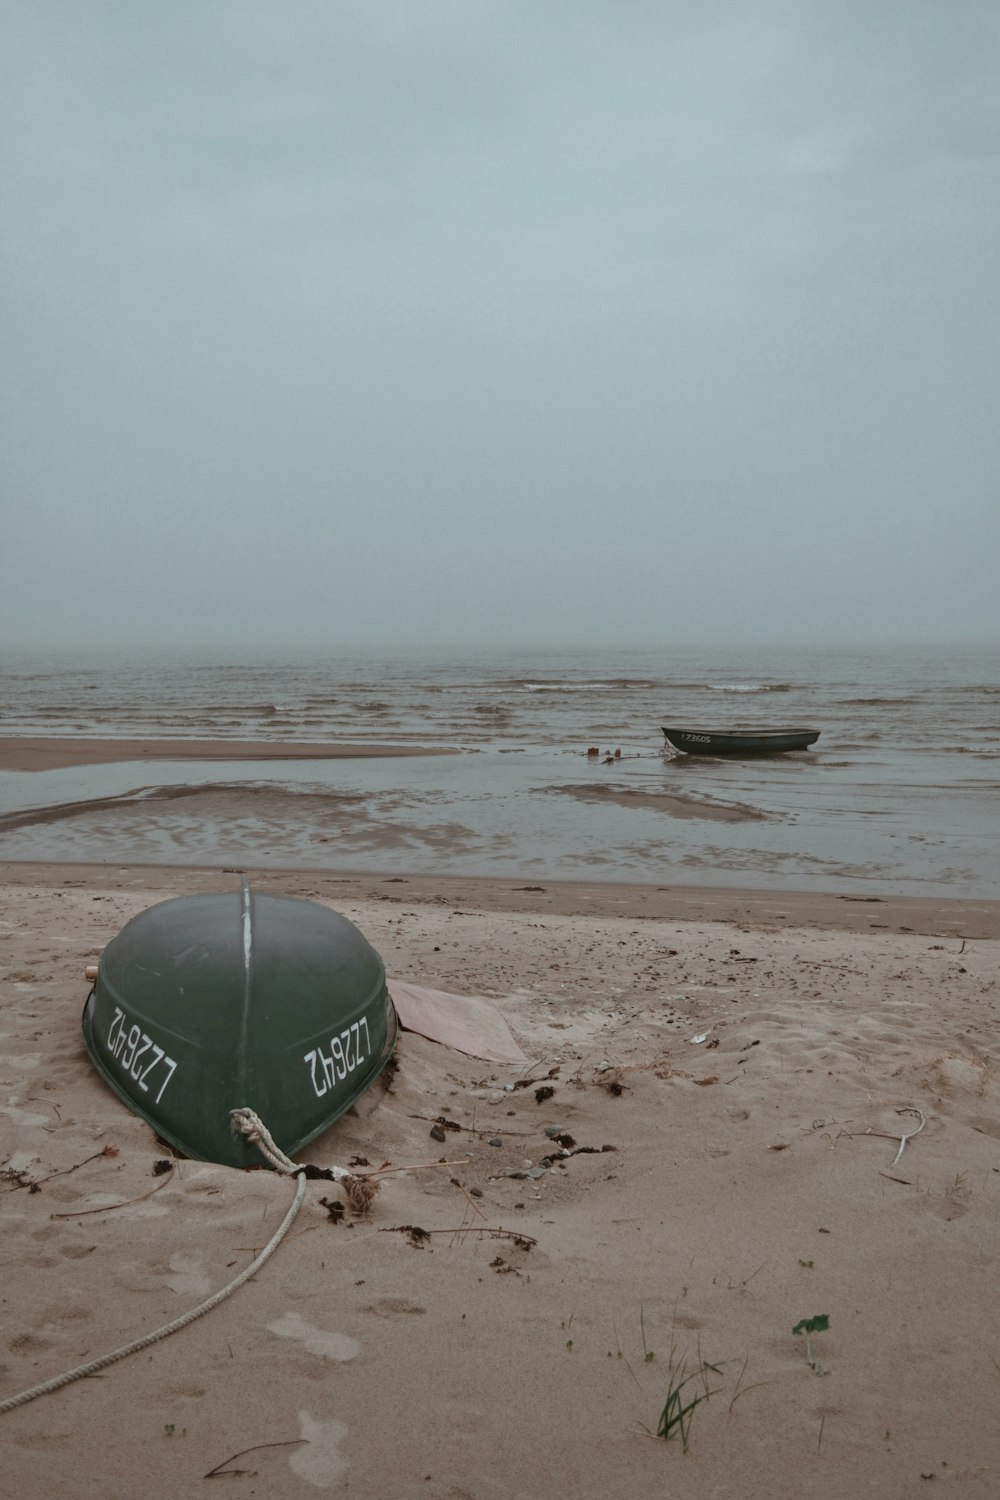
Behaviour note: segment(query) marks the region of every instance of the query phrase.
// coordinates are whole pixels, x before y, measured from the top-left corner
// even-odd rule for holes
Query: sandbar
[[[254,761],[318,760],[456,754],[451,747],[428,747],[408,745],[211,739],[105,739],[63,736],[0,736],[0,770],[33,772],[77,766],[148,760]]]

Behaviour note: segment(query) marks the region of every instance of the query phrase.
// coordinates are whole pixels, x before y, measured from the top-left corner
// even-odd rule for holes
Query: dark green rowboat
[[[677,750],[690,755],[746,757],[770,755],[808,749],[817,741],[821,731],[809,729],[752,729],[724,732],[709,729],[687,730],[660,726],[667,743]]]
[[[83,1016],[83,1038],[93,1063],[110,1087],[164,1139],[185,1155],[238,1167],[263,1166],[262,1156],[231,1127],[230,1111],[244,1107],[254,1110],[288,1157],[328,1128],[378,1076],[393,1051],[398,1027],[380,956],[348,919],[312,901],[254,894],[245,880],[241,891],[180,897],[154,906],[134,917],[104,949]]]

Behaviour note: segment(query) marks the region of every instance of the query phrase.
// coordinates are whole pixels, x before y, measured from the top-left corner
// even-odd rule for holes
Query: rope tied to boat
[[[234,1128],[243,1134],[250,1142],[256,1146],[271,1166],[285,1175],[302,1174],[306,1169],[291,1160],[277,1145],[261,1118],[251,1108],[240,1108],[230,1111],[230,1117]],[[346,1169],[336,1165],[324,1170],[324,1176],[328,1175],[338,1180],[349,1178],[352,1174]]]

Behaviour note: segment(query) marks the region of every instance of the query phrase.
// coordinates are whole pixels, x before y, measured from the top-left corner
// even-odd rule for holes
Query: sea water
[[[149,761],[0,776],[0,858],[173,863],[446,873],[990,897],[1000,894],[1000,676],[996,650],[983,648],[725,650],[664,647],[656,650],[344,652],[158,652],[0,657],[0,735],[224,739],[447,748],[451,755],[319,761]],[[751,760],[693,758],[666,751],[660,725],[724,729],[746,725],[818,728],[822,736],[810,752]]]

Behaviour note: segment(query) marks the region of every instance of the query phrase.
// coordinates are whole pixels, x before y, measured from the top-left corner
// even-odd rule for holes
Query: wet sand
[[[45,737],[9,736],[0,738],[0,771],[21,771],[34,772],[78,766],[149,760],[248,761],[318,760],[451,754],[450,748],[404,746],[265,741],[178,739],[93,739],[78,737]]]
[[[739,803],[726,803],[704,797],[696,798],[677,793],[653,792],[585,785],[577,787],[559,787],[551,789],[560,795],[569,795],[580,801],[604,805],[611,803],[630,809],[640,809],[677,818],[696,818],[702,820],[734,823],[763,821],[766,815],[758,810]]]
[[[97,862],[361,870],[404,876],[418,870],[444,880],[457,871],[470,876],[488,873],[540,883],[558,879],[702,886],[814,891],[875,898],[895,894],[971,899],[997,897],[996,845],[989,823],[956,792],[953,807],[927,809],[916,789],[875,798],[832,788],[822,768],[801,768],[803,783],[797,790],[733,781],[731,766],[676,765],[658,754],[595,768],[583,753],[499,755],[410,746],[181,740],[100,740],[0,738],[0,859]]]
[[[533,1063],[529,1068],[482,1061],[404,1032],[390,1090],[378,1085],[301,1157],[318,1165],[450,1163],[386,1176],[367,1216],[328,1213],[338,1185],[314,1180],[288,1237],[260,1273],[196,1323],[107,1369],[2,1415],[6,1484],[20,1499],[200,1493],[209,1474],[260,1498],[338,1491],[371,1500],[512,1500],[666,1494],[758,1500],[918,1495],[952,1484],[966,1500],[994,1500],[1000,1475],[996,1230],[1000,1212],[1000,904],[504,880],[353,875],[249,870],[255,888],[327,902],[358,923],[396,978],[489,999]],[[164,1146],[100,1081],[80,1042],[85,969],[133,914],[172,895],[233,887],[239,870],[1,864],[0,1195],[5,1293],[0,1400],[159,1327],[226,1285],[269,1240],[293,1199],[280,1175],[180,1160],[158,1177]],[[653,1437],[669,1393],[687,1378],[688,1444]],[[820,1314],[830,1321],[807,1349],[792,1327]]]

